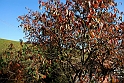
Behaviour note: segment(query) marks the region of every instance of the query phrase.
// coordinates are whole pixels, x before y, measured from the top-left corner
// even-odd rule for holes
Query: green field
[[[8,46],[12,43],[17,50],[21,47],[20,44],[20,42],[19,41],[15,41],[11,40],[3,39],[0,38],[0,54],[8,48]]]

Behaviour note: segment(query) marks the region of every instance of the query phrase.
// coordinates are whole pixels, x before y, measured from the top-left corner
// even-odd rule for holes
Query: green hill
[[[21,47],[20,44],[20,42],[19,41],[15,41],[11,40],[3,39],[0,38],[0,54],[8,48],[8,46],[12,43],[17,50]]]

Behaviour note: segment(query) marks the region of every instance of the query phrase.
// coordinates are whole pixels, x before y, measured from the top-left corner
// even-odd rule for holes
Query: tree
[[[45,11],[42,13],[37,11],[35,12],[27,8],[27,10],[30,12],[26,15],[20,16],[18,17],[21,22],[20,26],[23,27],[26,38],[35,46],[42,49],[43,55],[48,62],[49,66],[47,65],[46,69],[49,68],[54,70],[52,71],[48,71],[46,74],[46,80],[48,83],[49,75],[51,75],[52,81],[55,81],[56,77],[59,75],[66,78],[68,81],[70,83],[76,82],[78,78],[80,82],[89,82],[94,81],[98,82],[103,81],[105,80],[107,75],[108,76],[112,79],[110,81],[114,80],[113,79],[112,75],[118,76],[114,73],[116,69],[118,72],[119,70],[124,69],[124,55],[123,57],[124,52],[123,47],[124,37],[123,35],[124,31],[122,19],[123,12],[121,12],[116,8],[117,4],[112,0],[66,0],[66,4],[62,3],[58,0],[48,0],[50,1],[46,2],[39,1],[39,8],[42,9],[42,6]],[[59,70],[61,72],[55,71],[53,71],[55,70]],[[55,67],[54,64],[55,64],[59,65]],[[41,69],[42,71],[42,66]]]

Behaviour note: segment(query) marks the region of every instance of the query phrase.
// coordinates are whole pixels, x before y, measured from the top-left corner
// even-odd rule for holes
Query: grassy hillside
[[[0,38],[0,54],[7,49],[10,44],[12,43],[16,49],[19,49],[20,47],[20,42],[19,41],[15,41],[3,39]]]

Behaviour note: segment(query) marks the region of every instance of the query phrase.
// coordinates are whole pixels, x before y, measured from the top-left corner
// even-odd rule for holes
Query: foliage
[[[23,69],[22,64],[19,63],[19,60],[17,48],[15,48],[16,44],[15,47],[11,42],[10,46],[9,44],[5,51],[2,52],[0,56],[0,65],[1,63],[0,68],[0,81],[3,83],[9,83],[7,82],[12,83],[16,83],[17,81],[17,79],[18,81],[18,83],[21,83],[21,80],[19,80],[18,79],[23,79],[22,78],[22,71]]]
[[[103,82],[107,81],[112,82],[121,82],[124,76],[118,77],[121,74],[117,73],[122,71],[119,70],[124,70],[124,46],[123,48],[124,42],[124,29],[122,19],[123,12],[121,12],[116,8],[117,4],[112,0],[85,0],[87,1],[81,0],[66,0],[65,5],[58,0],[50,0],[46,2],[39,1],[39,8],[43,7],[45,10],[44,14],[37,11],[35,12],[27,8],[29,12],[27,15],[20,16],[18,17],[21,22],[20,26],[22,26],[27,39],[33,44],[30,46],[23,46],[21,53],[22,57],[20,61],[24,62],[25,67],[27,70],[26,78],[31,82],[38,82],[43,81],[47,83],[54,82],[63,82],[65,79],[67,83],[73,83],[78,81],[87,83],[95,81],[96,82]],[[113,79],[117,79],[116,81]]]
[[[13,44],[11,43],[6,50],[6,51],[3,52],[2,55],[0,55],[0,81],[4,83],[8,82],[11,83],[11,82],[14,83],[30,83],[34,82],[38,79],[39,80],[41,78],[46,78],[46,76],[41,73],[37,72],[39,68],[40,64],[41,65],[45,66],[43,64],[44,59],[43,56],[39,55],[43,52],[37,52],[40,50],[36,48],[37,47],[30,45],[32,44],[28,45],[20,41],[20,46],[23,46],[19,49],[21,50],[16,50]],[[43,70],[45,70],[44,68]]]

